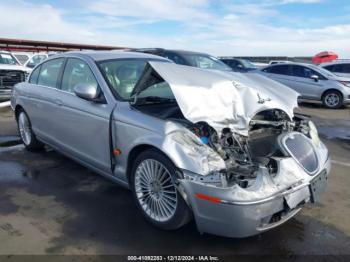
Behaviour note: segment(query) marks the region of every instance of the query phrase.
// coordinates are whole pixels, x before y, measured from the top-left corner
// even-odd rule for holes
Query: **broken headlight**
[[[310,121],[308,122],[309,130],[309,135],[312,141],[317,148],[320,144],[320,141],[317,129],[315,125],[312,121]]]
[[[201,139],[189,131],[176,131],[170,134],[171,139],[181,146],[182,151],[186,152],[186,156],[192,159],[192,161],[196,163],[201,166],[203,175],[206,175],[213,171],[217,171],[225,168],[225,163],[223,159],[211,148],[202,142]]]

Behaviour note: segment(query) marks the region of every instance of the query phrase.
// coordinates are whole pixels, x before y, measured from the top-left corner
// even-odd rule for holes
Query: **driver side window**
[[[318,79],[324,79],[324,77],[320,74],[312,69],[304,66],[294,65],[292,71],[293,72],[293,76],[305,78],[311,78],[312,75],[316,75],[320,78]]]
[[[74,87],[78,84],[87,84],[95,87],[99,86],[92,72],[87,64],[83,61],[79,59],[73,58],[69,58],[66,64],[62,80],[61,90],[71,93],[74,93]]]

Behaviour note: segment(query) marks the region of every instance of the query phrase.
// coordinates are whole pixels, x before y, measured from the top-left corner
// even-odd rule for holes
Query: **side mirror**
[[[98,87],[88,84],[77,84],[74,88],[74,93],[79,97],[86,100],[91,101],[97,102],[99,99],[100,93],[100,89],[99,91]]]
[[[316,82],[318,82],[319,78],[317,75],[311,75],[310,78],[312,79]]]

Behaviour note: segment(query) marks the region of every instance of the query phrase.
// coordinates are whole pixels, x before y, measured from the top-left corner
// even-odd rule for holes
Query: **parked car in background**
[[[268,66],[269,64],[261,62],[250,62],[259,69],[260,68],[262,68]]]
[[[350,104],[350,79],[338,76],[318,66],[312,64],[296,63],[286,63],[282,64],[277,64],[265,67],[265,68],[259,70],[262,74],[291,88],[296,91],[301,95],[300,99],[322,101],[323,105],[329,108],[338,108],[345,104]]]
[[[337,75],[350,78],[350,60],[337,60],[333,62],[329,62],[320,64],[320,66],[333,73]]]
[[[278,64],[289,63],[292,61],[284,60],[271,60],[269,63],[269,65]]]
[[[230,67],[231,67],[233,71],[238,72],[247,72],[256,70],[258,67],[246,59],[228,58],[220,58],[220,60],[226,64]]]
[[[184,65],[206,69],[211,69],[223,71],[232,71],[232,69],[218,58],[214,56],[208,54],[190,51],[178,50],[170,50],[159,48],[144,48],[140,49],[132,49],[131,51],[151,54],[164,57],[171,60],[177,64]]]
[[[31,71],[32,70],[21,65],[17,59],[9,52],[5,51],[0,51],[0,99],[5,100],[10,98],[12,88],[16,84],[24,81]]]
[[[319,139],[315,126],[307,117],[292,113],[297,104],[297,93],[281,84],[256,74],[262,81],[249,80],[242,74],[227,73],[216,70],[208,70],[175,64],[159,56],[132,52],[69,52],[49,59],[38,65],[31,74],[28,82],[17,84],[12,94],[11,105],[15,112],[21,138],[27,150],[39,149],[45,143],[84,165],[132,190],[132,194],[138,208],[147,221],[159,228],[169,230],[180,228],[194,217],[199,231],[230,237],[245,237],[261,233],[281,225],[297,214],[305,204],[318,202],[326,186],[331,164],[327,148]]]
[[[24,65],[25,66],[30,68],[34,68],[35,66],[43,61],[49,57],[49,54],[43,53],[38,53],[33,55],[32,55]]]
[[[24,65],[29,59],[32,55],[31,53],[23,52],[12,52],[13,56],[19,61],[21,65]]]

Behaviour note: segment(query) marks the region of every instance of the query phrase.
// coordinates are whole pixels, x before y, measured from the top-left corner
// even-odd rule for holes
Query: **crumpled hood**
[[[252,117],[258,112],[269,109],[280,109],[284,111],[292,118],[293,116],[293,110],[297,105],[297,101],[298,93],[287,87],[265,77],[254,73],[246,73],[244,74],[202,69],[170,63],[158,62],[153,61],[148,63],[169,85],[185,118],[194,123],[202,121],[206,122],[216,130],[220,134],[223,128],[228,127],[239,134],[247,136],[249,123]]]

